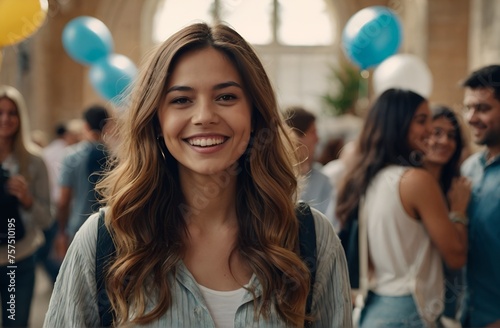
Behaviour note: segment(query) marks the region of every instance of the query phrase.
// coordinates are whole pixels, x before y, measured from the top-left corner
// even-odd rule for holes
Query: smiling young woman
[[[11,324],[18,326],[28,326],[30,309],[35,281],[35,253],[44,242],[44,237],[41,229],[47,228],[53,221],[50,209],[50,202],[48,172],[40,150],[30,139],[28,110],[23,95],[12,86],[0,85],[0,167],[2,176],[0,198],[0,223],[2,227],[0,251],[0,293],[2,300],[2,320],[5,327]],[[7,300],[13,301],[15,312],[11,313],[12,307],[7,307]],[[14,271],[15,279],[11,280],[9,275]]]
[[[428,150],[425,157],[425,166],[436,178],[439,182],[445,195],[450,189],[453,178],[460,176],[460,168],[462,153],[466,147],[461,125],[457,116],[452,110],[444,106],[436,105],[432,107],[432,131],[428,141]]]
[[[143,69],[127,102],[128,106],[117,123],[114,169],[107,174],[98,186],[107,205],[105,221],[116,247],[116,256],[110,261],[105,279],[107,292],[115,314],[115,324],[178,327],[300,327],[307,318],[319,327],[346,327],[351,325],[351,304],[346,264],[341,245],[332,227],[323,215],[313,209],[318,264],[312,296],[312,312],[306,315],[305,310],[311,275],[298,250],[299,223],[295,214],[297,181],[292,144],[279,111],[274,91],[262,65],[252,48],[237,32],[225,25],[193,24],[175,33],[158,48]],[[96,326],[100,324],[97,310],[94,273],[98,216],[88,219],[72,243],[61,269],[46,317],[45,326]]]

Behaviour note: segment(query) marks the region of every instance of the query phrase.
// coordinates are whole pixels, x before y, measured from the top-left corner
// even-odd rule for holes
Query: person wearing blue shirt
[[[297,150],[300,162],[299,168],[301,180],[301,185],[299,198],[326,215],[331,224],[337,229],[333,216],[334,208],[333,199],[333,189],[328,177],[321,171],[322,165],[315,160],[315,151],[319,140],[316,123],[316,116],[311,112],[300,106],[289,106],[284,113],[285,121],[292,130],[297,144]]]
[[[62,160],[58,180],[60,190],[57,204],[56,216],[58,223],[58,230],[55,241],[56,256],[62,261],[70,244],[78,230],[90,215],[98,210],[97,196],[94,190],[96,182],[105,166],[107,154],[107,147],[103,139],[105,126],[110,116],[107,108],[100,105],[90,105],[83,113],[83,140],[72,146],[67,150]]]
[[[468,209],[469,223],[469,245],[467,269],[467,299],[463,317],[463,325],[467,327],[498,327],[500,323],[500,264],[498,253],[500,246],[500,79],[500,65],[490,65],[482,68],[472,73],[462,84],[465,89],[464,102],[467,120],[470,126],[474,142],[485,147],[483,151],[473,154],[463,164],[461,169],[463,174],[471,179],[473,185],[472,194]]]

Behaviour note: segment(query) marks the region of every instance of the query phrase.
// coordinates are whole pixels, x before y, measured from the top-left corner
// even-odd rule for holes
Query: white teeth
[[[195,138],[191,139],[188,139],[189,144],[193,146],[207,147],[221,144],[224,142],[224,138]]]

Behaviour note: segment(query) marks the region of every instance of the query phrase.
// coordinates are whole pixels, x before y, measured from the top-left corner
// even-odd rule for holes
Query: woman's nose
[[[214,105],[209,102],[199,102],[194,110],[192,120],[193,124],[200,125],[214,124],[218,122],[218,116],[214,107]]]

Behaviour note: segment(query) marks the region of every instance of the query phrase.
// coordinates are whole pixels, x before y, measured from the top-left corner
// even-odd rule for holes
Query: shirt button
[[[201,317],[201,311],[202,311],[200,307],[196,307],[194,310],[194,314],[196,319],[199,321],[200,321]]]

